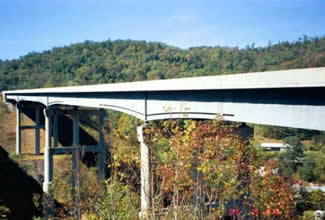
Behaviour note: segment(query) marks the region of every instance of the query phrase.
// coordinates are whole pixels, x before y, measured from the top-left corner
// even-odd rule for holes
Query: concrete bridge
[[[46,138],[44,154],[44,178],[43,191],[48,192],[53,176],[53,154],[65,152],[72,152],[74,161],[80,148],[79,137],[79,107],[86,107],[116,110],[133,116],[144,121],[178,118],[214,119],[217,115],[228,121],[232,121],[310,129],[325,131],[325,68],[302,69],[241,74],[149,81],[69,87],[6,91],[3,94],[5,102],[15,105],[17,110],[17,154],[21,154],[21,129],[35,129],[35,153],[39,155],[39,146],[40,112],[44,110]],[[148,149],[143,140],[142,133],[143,126],[139,126],[138,135],[141,146],[141,210],[146,212],[149,202],[149,180]],[[73,145],[63,148],[57,147],[58,133],[58,114],[71,114],[73,121]],[[100,140],[98,146],[83,146],[83,151],[96,151],[99,156],[99,171],[105,178],[105,171],[104,166],[106,155],[102,129],[103,123],[103,114],[99,112]],[[20,113],[23,108],[35,108],[36,126],[23,127],[20,124]],[[60,111],[59,106],[74,106],[74,110]],[[51,140],[52,135],[54,140],[52,145]]]

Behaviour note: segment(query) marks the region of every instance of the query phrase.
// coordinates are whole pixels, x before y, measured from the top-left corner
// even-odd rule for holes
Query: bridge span
[[[321,130],[325,131],[325,124],[321,119],[325,118],[325,68],[311,68],[309,69],[302,69],[254,73],[174,79],[97,85],[20,90],[8,91],[3,92],[4,101],[15,104],[22,103],[40,103],[48,108],[58,105],[80,106],[84,107],[105,108],[114,110],[129,114],[145,121],[174,118],[191,118],[214,119],[217,114],[222,116],[225,120],[270,125]]]
[[[215,119],[217,115],[225,120],[279,126],[320,130],[325,132],[325,67],[321,68],[314,68],[239,74],[161,80],[108,84],[66,87],[4,91],[3,95],[5,103],[11,103],[17,107],[17,154],[21,153],[20,133],[21,135],[20,114],[21,108],[28,107],[35,108],[36,124],[36,153],[39,153],[39,129],[42,127],[39,122],[40,109],[44,109],[45,117],[46,143],[44,153],[44,182],[43,189],[47,193],[53,176],[52,155],[58,152],[75,152],[79,145],[79,120],[76,108],[72,113],[74,136],[73,140],[74,146],[62,150],[51,144],[51,135],[56,142],[57,130],[56,106],[87,107],[116,110],[136,117],[144,121],[177,118]],[[141,147],[141,206],[143,211],[148,208],[149,170],[148,165],[147,150],[142,138],[142,126],[138,130]],[[101,134],[101,143],[97,146],[87,147],[86,150],[95,150],[103,161],[105,156],[104,145]],[[52,123],[54,128],[52,133],[50,132]],[[99,114],[99,120],[103,122],[102,118]]]

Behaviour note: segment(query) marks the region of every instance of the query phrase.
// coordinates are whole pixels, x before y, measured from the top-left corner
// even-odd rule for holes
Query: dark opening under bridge
[[[320,130],[325,131],[325,67],[321,68],[314,68],[254,73],[174,79],[97,85],[23,90],[7,91],[3,92],[5,102],[17,105],[17,154],[21,152],[20,134],[21,134],[20,116],[21,107],[34,107],[36,116],[36,141],[36,153],[39,153],[39,130],[41,126],[39,122],[40,109],[44,109],[45,117],[46,142],[44,153],[44,180],[43,189],[47,193],[53,176],[52,155],[57,152],[71,152],[75,155],[79,140],[79,118],[77,109],[71,112],[73,120],[73,146],[63,149],[51,145],[51,135],[57,142],[57,106],[91,107],[95,108],[116,110],[136,117],[144,121],[177,118],[188,118],[213,119],[218,115],[225,120],[270,125]],[[146,211],[148,207],[149,172],[148,161],[148,150],[142,139],[142,127],[138,127],[138,132],[141,145],[141,211]],[[100,144],[96,146],[88,146],[83,149],[96,151],[100,156],[99,170],[103,170],[105,154],[102,131],[100,134]],[[50,132],[53,120],[53,134]],[[104,121],[99,114],[100,122]]]

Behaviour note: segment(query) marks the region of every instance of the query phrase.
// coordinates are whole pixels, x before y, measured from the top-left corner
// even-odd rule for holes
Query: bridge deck
[[[142,120],[152,120],[172,118],[197,118],[210,119],[215,118],[217,114],[222,116],[226,120],[311,129],[325,130],[325,125],[323,121],[325,117],[325,68],[316,68],[289,70],[255,73],[187,78],[163,80],[82,86],[50,88],[7,91],[3,92],[4,101],[16,104],[20,102],[28,103],[32,102],[40,103],[48,107],[55,105],[65,105],[112,109],[132,115]]]
[[[134,82],[107,84],[65,87],[20,90],[6,91],[3,92],[4,96],[7,94],[26,94],[49,93],[71,93],[102,92],[128,92],[161,91],[178,91],[201,90],[215,90],[238,89],[252,89],[275,88],[286,88],[309,87],[325,87],[325,67],[321,68],[315,68],[262,72],[236,74],[198,77],[184,78],[164,80],[158,80]]]

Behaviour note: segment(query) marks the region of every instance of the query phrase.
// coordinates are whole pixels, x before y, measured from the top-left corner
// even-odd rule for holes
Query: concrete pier
[[[236,128],[238,129],[236,129],[240,137],[243,141],[249,141],[250,138],[253,138],[254,132],[254,128],[247,126],[246,123],[242,123],[241,125]]]
[[[99,151],[97,155],[98,159],[98,165],[97,163],[98,169],[98,175],[100,180],[103,179],[107,179],[106,159],[107,157],[106,147],[104,137],[104,111],[102,110],[100,110],[98,114],[99,120],[99,143],[100,153]]]
[[[137,127],[138,141],[140,142],[141,162],[141,211],[139,214],[140,218],[147,218],[148,216],[148,211],[150,208],[150,187],[149,162],[150,164],[149,157],[149,150],[148,146],[144,143],[143,132],[143,126],[139,126]]]
[[[49,219],[52,215],[53,217],[54,204],[53,193],[51,189],[51,186],[53,178],[53,155],[51,149],[51,119],[52,111],[49,109],[44,109],[45,121],[45,138],[44,159],[44,177],[43,188],[44,196],[43,205],[44,219]]]
[[[72,153],[72,173],[71,186],[72,184],[71,192],[73,208],[73,215],[74,219],[80,219],[80,204],[79,197],[76,192],[76,187],[78,191],[79,189],[79,167],[80,163],[79,159],[80,153],[79,151],[80,147],[80,139],[79,132],[80,134],[79,125],[80,121],[79,118],[79,114],[75,112],[72,116],[73,122],[73,144],[74,150]]]
[[[77,169],[77,160],[79,156],[78,154],[77,156],[77,150],[79,147],[79,126],[79,115],[77,114],[73,114],[72,118],[73,120],[73,146],[74,150],[72,152],[72,178],[71,182],[72,186],[72,195],[76,194],[75,193],[75,184]]]
[[[51,150],[51,124],[51,117],[52,111],[49,109],[44,109],[45,121],[45,139],[44,158],[44,175],[43,190],[45,193],[49,193],[49,191],[50,185],[53,179],[53,156]]]
[[[17,155],[21,155],[21,109],[19,104],[17,104],[16,107],[16,153]]]

